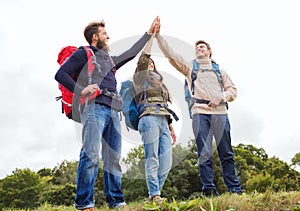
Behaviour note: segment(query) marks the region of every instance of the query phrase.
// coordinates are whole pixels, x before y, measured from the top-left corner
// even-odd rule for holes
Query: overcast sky
[[[161,34],[166,36],[169,40],[174,39],[174,49],[185,55],[190,53],[193,57],[193,44],[202,38],[211,44],[214,59],[224,68],[238,88],[238,98],[230,104],[229,113],[232,129],[232,144],[251,144],[259,148],[264,148],[269,156],[274,156],[289,163],[292,157],[300,151],[299,108],[299,65],[300,33],[298,28],[300,17],[297,0],[249,1],[230,0],[194,1],[148,1],[76,1],[0,0],[0,86],[2,91],[0,109],[0,178],[7,176],[15,169],[28,167],[33,170],[38,170],[44,167],[52,168],[63,160],[78,160],[80,145],[80,127],[60,114],[61,104],[53,99],[60,94],[54,76],[59,67],[56,61],[59,50],[66,45],[87,45],[83,35],[83,29],[90,21],[104,19],[112,48],[112,54],[122,52],[148,29],[152,21],[158,14],[161,18]],[[164,74],[172,93],[177,111],[183,117],[187,113],[182,88],[183,76],[176,72],[158,50],[154,53],[160,70],[166,70]],[[190,130],[191,121],[185,117],[174,124],[179,138],[178,145],[193,135]],[[124,155],[131,146],[141,144],[139,135],[123,128],[124,134],[123,150]],[[133,73],[137,60],[133,60],[121,68],[117,74],[119,84]],[[135,141],[129,140],[135,135]]]

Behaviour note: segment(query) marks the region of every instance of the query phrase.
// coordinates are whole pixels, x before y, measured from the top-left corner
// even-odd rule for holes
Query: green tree
[[[40,196],[40,203],[44,203],[46,202],[50,203],[54,205],[73,205],[76,191],[76,177],[78,161],[68,161],[64,160],[59,164],[52,169],[53,170],[44,168],[38,171],[38,173],[41,177],[43,186],[43,190]]]
[[[18,169],[14,170],[12,175],[8,176],[0,181],[0,201],[1,207],[7,207],[22,208],[26,209],[28,208],[32,208],[38,205],[39,197],[42,187],[41,188],[40,176],[36,173],[27,168],[22,170]]]
[[[59,165],[54,167],[52,171],[52,175],[53,177],[51,181],[53,184],[58,185],[63,185],[68,183],[72,184],[76,184],[76,177],[77,173],[78,161],[69,161],[63,160]]]
[[[256,192],[262,193],[269,189],[273,190],[274,184],[276,187],[276,183],[275,178],[268,173],[262,173],[258,174],[254,177],[249,178],[248,182],[247,180],[247,185],[248,191],[252,192],[254,191],[258,191]]]
[[[169,173],[168,177],[164,186],[162,190],[163,195],[171,199],[173,197],[177,199],[185,199],[189,197],[192,193],[201,191],[201,184],[199,178],[198,168],[197,165],[198,161],[197,157],[196,148],[192,143],[188,143],[190,144],[185,148],[177,144],[173,149],[173,167]]]
[[[252,145],[248,145],[240,144],[236,147],[232,147],[234,148],[235,155],[238,156],[242,157],[246,162],[249,169],[247,170],[253,171],[257,173],[261,172],[264,168],[264,163],[267,161],[268,157],[268,156],[262,148],[257,148]]]
[[[286,162],[282,161],[275,157],[271,157],[266,163],[264,172],[265,171],[271,174],[274,178],[279,180],[279,184],[277,185],[277,189],[273,189],[276,191],[288,191],[299,190],[299,179],[300,173],[291,168]]]
[[[126,165],[127,171],[124,173],[123,178],[123,190],[126,200],[130,202],[130,201],[134,201],[138,200],[143,199],[147,196],[147,192],[148,192],[146,183],[145,176],[144,150],[143,145],[140,145],[135,148],[131,149],[127,156],[127,158],[124,158],[123,161]]]
[[[296,166],[300,167],[300,152],[298,153],[296,153],[292,159],[292,166]]]
[[[51,185],[46,188],[43,193],[41,197],[41,203],[45,203],[45,202],[49,203],[53,205],[64,205],[69,206],[73,204],[74,203],[75,193],[75,185],[73,184],[68,183],[64,185]]]
[[[44,169],[40,169],[37,173],[42,177],[52,176],[52,169],[48,168],[42,168]]]

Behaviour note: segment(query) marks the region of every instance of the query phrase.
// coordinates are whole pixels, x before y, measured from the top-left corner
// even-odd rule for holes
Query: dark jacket
[[[130,49],[118,56],[110,56],[108,52],[102,49],[98,49],[92,46],[89,46],[93,51],[96,57],[96,62],[100,65],[100,69],[96,68],[92,77],[92,84],[97,84],[101,90],[106,89],[111,92],[117,92],[117,82],[114,74],[112,70],[114,69],[118,69],[126,63],[134,58],[142,49],[149,39],[151,37],[146,32]],[[60,68],[57,72],[55,76],[55,80],[56,80],[69,90],[73,92],[77,95],[80,95],[82,90],[88,85],[87,72],[87,58],[85,50],[81,46]],[[96,103],[103,104],[109,106],[111,105],[111,98],[105,95],[99,95],[95,100]],[[78,76],[77,84],[72,77],[73,75]]]

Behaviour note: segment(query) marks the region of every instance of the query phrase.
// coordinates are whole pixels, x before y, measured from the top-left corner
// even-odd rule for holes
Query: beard
[[[107,51],[107,52],[111,50],[110,49],[108,45],[103,42],[99,40],[98,41],[96,45],[97,48],[100,49]]]

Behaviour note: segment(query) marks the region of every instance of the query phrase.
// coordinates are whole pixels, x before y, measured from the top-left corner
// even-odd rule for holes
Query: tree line
[[[52,169],[48,168],[43,168],[36,172],[27,168],[23,169],[17,169],[10,175],[0,180],[0,210],[4,208],[20,208],[24,209],[37,207],[47,202],[53,205],[64,205],[68,206],[73,205],[76,187],[76,178],[78,161],[66,161],[66,159]],[[267,154],[263,148],[257,148],[252,145],[240,144],[234,147],[237,174],[239,178],[245,193],[260,192],[262,193],[268,190],[276,192],[281,191],[300,191],[300,173],[294,169],[300,165],[300,153],[295,154],[290,165],[276,157],[269,158]],[[169,199],[175,198],[177,201],[201,197],[201,184],[199,178],[197,159],[197,150],[193,140],[191,140],[188,146],[184,147],[180,145],[176,145],[173,149],[173,166],[162,190],[162,195]],[[129,152],[127,157],[123,159],[127,169],[124,173],[122,184],[126,201],[131,202],[145,199],[148,196],[144,170],[144,159],[143,146],[140,145]],[[220,193],[226,192],[226,187],[223,180],[221,164],[218,156],[216,150],[214,150],[213,159],[214,173],[215,177],[214,181]],[[96,206],[103,206],[105,202],[103,178],[103,172],[100,168],[95,187],[95,200]]]

